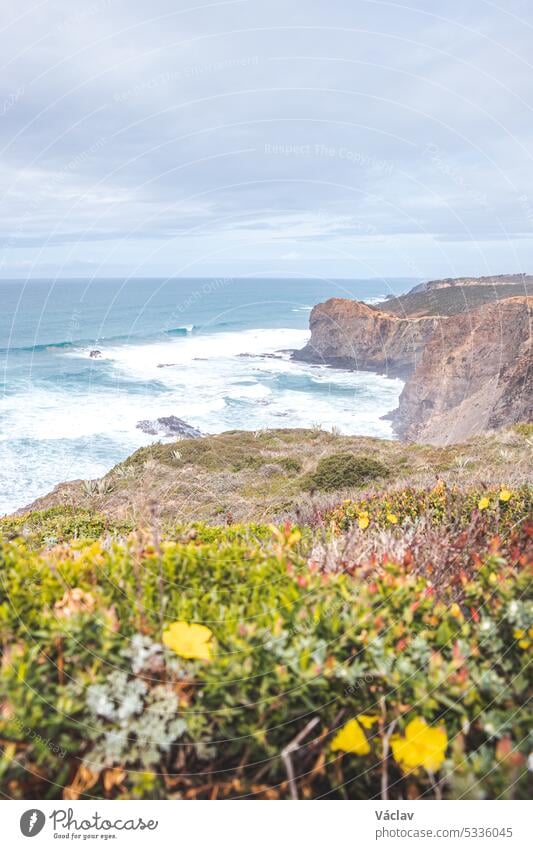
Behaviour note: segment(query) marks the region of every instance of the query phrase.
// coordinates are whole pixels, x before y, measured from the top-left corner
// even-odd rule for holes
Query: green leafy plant
[[[453,492],[440,485],[428,491],[388,493],[338,505],[326,531],[286,525],[181,526],[162,533],[141,527],[128,537],[112,538],[103,524],[101,539],[71,538],[70,543],[39,548],[16,535],[0,540],[0,618],[3,778],[13,798],[203,798],[251,795],[262,798],[377,797],[386,785],[388,798],[424,797],[527,798],[529,667],[533,645],[532,550],[533,529],[527,518],[530,488]],[[30,520],[34,528],[67,527],[82,520],[68,511]],[[357,523],[363,512],[370,519],[362,530]],[[438,545],[441,532],[454,544]]]
[[[338,489],[360,486],[368,481],[386,477],[388,473],[387,467],[379,461],[371,457],[346,453],[341,453],[328,456],[320,460],[315,471],[305,479],[304,486],[309,489],[314,488],[321,490],[330,491]]]

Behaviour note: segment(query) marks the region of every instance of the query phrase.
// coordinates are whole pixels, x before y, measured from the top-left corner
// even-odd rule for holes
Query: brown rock
[[[425,348],[415,371],[405,385],[394,420],[397,432],[405,439],[435,444],[455,443],[487,430],[531,420],[533,416],[533,400],[531,338],[531,317],[532,297],[516,297],[492,303],[444,322],[440,332],[436,332]]]
[[[343,299],[331,299],[313,309],[310,319],[311,338],[305,348],[294,354],[296,359],[325,363],[332,366],[380,372],[402,377],[407,381],[399,400],[399,408],[389,415],[396,431],[403,439],[439,445],[462,441],[480,432],[533,419],[531,336],[531,308],[533,297],[527,295],[490,301],[476,308],[453,314],[398,316],[360,302]]]
[[[294,353],[294,359],[323,363],[338,367],[381,372],[396,376],[406,375],[412,372],[428,339],[432,336],[441,321],[440,317],[402,318],[386,313],[360,302],[345,299],[333,298],[314,307],[310,316],[311,339],[303,349]]]

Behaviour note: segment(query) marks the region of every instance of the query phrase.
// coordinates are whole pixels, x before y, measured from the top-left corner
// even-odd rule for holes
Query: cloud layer
[[[425,0],[403,3],[381,0],[225,0],[221,2],[154,0],[93,0],[81,5],[61,0],[22,4],[7,0],[0,35],[2,73],[0,77],[0,276],[316,275],[336,277],[441,276],[533,270],[532,90],[530,52],[533,12],[528,1],[510,0],[502,10],[484,0],[438,4]]]

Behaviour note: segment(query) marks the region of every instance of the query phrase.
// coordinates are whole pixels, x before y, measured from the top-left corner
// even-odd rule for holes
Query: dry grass
[[[487,303],[520,295],[532,294],[533,290],[532,284],[528,281],[523,284],[511,285],[500,284],[495,285],[457,286],[429,290],[425,292],[407,293],[396,298],[391,298],[376,308],[396,315],[413,317],[425,315],[436,316],[451,316],[481,307]]]
[[[154,514],[165,521],[182,522],[193,520],[222,524],[238,521],[262,521],[290,517],[303,521],[334,504],[340,497],[355,497],[381,489],[393,490],[411,486],[426,488],[439,479],[462,486],[517,485],[530,479],[530,458],[533,435],[531,425],[520,425],[513,428],[473,439],[464,444],[440,448],[365,437],[342,436],[319,430],[288,429],[254,432],[232,431],[219,435],[164,444],[158,443],[137,451],[103,478],[107,485],[92,489],[80,480],[64,484],[26,509],[45,509],[59,504],[94,510],[114,520],[135,522]],[[310,475],[315,473],[320,460],[339,453],[353,453],[381,463],[388,471],[386,483],[339,489],[330,495],[306,492]]]

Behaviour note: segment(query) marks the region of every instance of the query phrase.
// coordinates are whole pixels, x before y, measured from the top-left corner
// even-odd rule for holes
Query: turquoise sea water
[[[402,382],[362,372],[344,372],[290,361],[287,350],[302,347],[309,336],[308,323],[311,306],[330,297],[351,297],[375,302],[389,294],[408,290],[416,280],[203,279],[60,280],[0,281],[0,515],[23,506],[65,479],[98,477],[138,447],[155,440],[135,427],[139,420],[174,414],[210,434],[236,428],[289,427],[319,425],[346,433],[391,436],[390,424],[379,417],[396,406]],[[92,349],[102,351],[99,359],[89,357]]]

